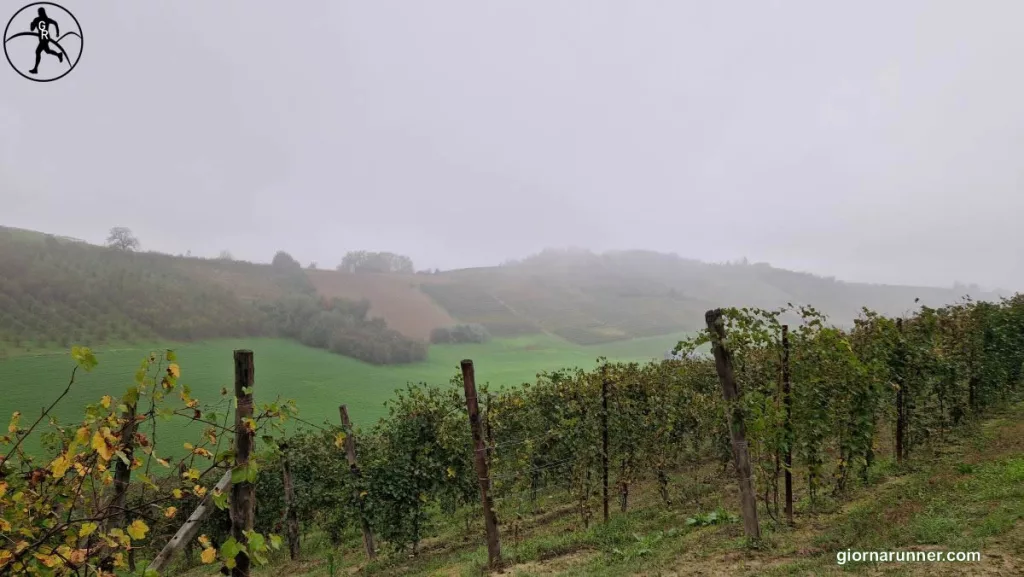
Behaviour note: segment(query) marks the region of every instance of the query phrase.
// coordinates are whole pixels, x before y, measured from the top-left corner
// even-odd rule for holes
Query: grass
[[[628,513],[613,509],[609,524],[596,521],[584,529],[567,503],[542,504],[540,513],[518,521],[508,512],[499,511],[505,576],[611,577],[641,575],[765,576],[896,575],[939,577],[959,575],[1024,575],[1024,403],[1017,403],[990,420],[967,427],[940,452],[919,452],[901,471],[889,460],[879,460],[867,485],[856,488],[826,513],[814,513],[805,505],[797,504],[795,528],[779,527],[762,518],[763,542],[756,548],[745,544],[741,525],[724,512],[735,513],[738,499],[732,478],[723,483],[720,467],[708,465],[673,475],[676,497],[674,507],[664,507],[651,483],[634,486]],[[479,521],[467,532],[460,520],[440,520],[439,537],[423,542],[423,553],[415,558],[393,557],[366,566],[361,553],[358,533],[353,533],[342,550],[333,550],[317,534],[305,537],[302,557],[294,563],[278,555],[271,566],[256,569],[256,577],[286,574],[307,577],[356,574],[430,576],[470,576],[483,574],[487,556]],[[970,563],[940,562],[891,563],[837,562],[837,552],[844,551],[980,551],[983,560]],[[187,571],[188,576],[215,575],[215,565]],[[718,510],[719,523],[687,522],[692,518],[708,520],[706,513]],[[333,555],[333,573],[326,559]]]
[[[600,354],[615,360],[644,360],[658,356],[676,343],[681,334],[585,347],[544,335],[496,340],[480,345],[432,345],[426,362],[395,366],[376,366],[281,339],[220,340],[174,345],[182,371],[181,382],[188,385],[199,400],[216,401],[222,386],[231,388],[233,381],[232,350],[240,348],[254,349],[256,369],[256,400],[266,402],[278,397],[296,399],[302,419],[317,423],[338,421],[338,405],[347,404],[354,423],[366,427],[387,414],[383,403],[408,382],[446,383],[457,373],[460,360],[473,358],[479,382],[503,385],[532,381],[538,371],[575,366],[591,367]],[[37,416],[66,386],[73,363],[67,354],[19,355],[0,362],[0,416],[18,410],[24,414],[23,423]],[[79,372],[72,391],[55,412],[62,419],[79,419],[81,407],[107,394],[120,396],[133,381],[133,375],[149,350],[165,348],[155,345],[112,348],[96,352],[100,364],[90,373]],[[199,425],[160,424],[160,445],[176,449],[202,432]]]

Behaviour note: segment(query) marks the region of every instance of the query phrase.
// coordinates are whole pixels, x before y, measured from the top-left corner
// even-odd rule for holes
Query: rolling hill
[[[432,329],[459,323],[481,323],[497,338],[544,333],[579,344],[593,344],[693,330],[702,326],[705,309],[721,306],[777,307],[788,303],[813,305],[842,325],[851,322],[863,306],[894,315],[915,307],[915,300],[934,306],[953,302],[964,296],[951,289],[852,283],[776,268],[766,264],[712,264],[650,251],[628,251],[598,254],[581,251],[550,251],[501,266],[415,274],[353,273],[285,267],[237,261],[118,251],[52,235],[0,226],[0,350],[47,349],[74,342],[93,344],[281,335],[281,323],[292,325],[290,339],[316,338],[303,332],[309,319],[293,318],[297,310],[310,315],[310,303],[340,299],[334,311],[356,316],[331,326],[348,344],[321,335],[314,346],[389,362],[396,357],[376,350],[385,346],[411,347],[400,340],[424,342]],[[302,297],[309,301],[302,305],[280,303]],[[974,294],[974,298],[993,299],[996,295]],[[374,340],[370,348],[353,343]]]

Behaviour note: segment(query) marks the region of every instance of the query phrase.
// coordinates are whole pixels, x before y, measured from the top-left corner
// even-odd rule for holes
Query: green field
[[[233,386],[232,350],[249,347],[255,352],[257,402],[267,402],[279,396],[296,400],[302,418],[315,423],[338,421],[337,405],[346,404],[356,425],[369,426],[387,413],[383,403],[408,382],[444,383],[457,373],[460,359],[473,358],[479,382],[500,386],[532,381],[536,372],[574,366],[591,367],[599,355],[615,360],[646,360],[660,357],[684,335],[677,334],[583,347],[545,335],[496,340],[483,344],[431,346],[428,361],[408,365],[376,366],[281,339],[221,340],[174,345],[182,371],[180,382],[189,386],[196,397],[204,401],[217,401],[222,386]],[[0,415],[6,416],[17,410],[23,413],[22,423],[31,422],[64,388],[74,364],[68,354],[20,355],[0,362]],[[133,381],[133,375],[150,348],[138,347],[96,351],[99,364],[91,373],[79,372],[72,391],[55,412],[63,420],[80,419],[82,407],[106,394],[119,396]],[[203,429],[184,420],[158,423],[158,446],[164,447],[163,453],[174,456],[184,441],[194,441]]]

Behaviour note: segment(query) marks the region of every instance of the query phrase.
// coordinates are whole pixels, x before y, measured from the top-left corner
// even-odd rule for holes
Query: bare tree
[[[232,254],[227,250],[222,250],[219,255],[217,259],[223,260],[227,260],[229,261],[234,260]]]
[[[139,241],[133,234],[129,228],[125,227],[114,227],[109,230],[109,235],[106,241],[107,246],[118,250],[131,251],[137,250],[140,245]]]

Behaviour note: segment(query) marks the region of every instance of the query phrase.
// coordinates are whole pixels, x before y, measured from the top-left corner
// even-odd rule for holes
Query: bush
[[[319,348],[374,364],[394,364],[423,361],[427,352],[425,343],[411,339],[388,327],[380,318],[368,318],[370,304],[367,300],[355,301],[336,298],[328,301],[321,300],[309,295],[292,295],[263,306],[269,325],[268,330],[284,337],[293,339],[309,346]]]
[[[449,327],[439,327],[434,329],[431,333],[430,338],[430,342],[434,344],[479,343],[483,343],[490,340],[490,335],[486,328],[479,324],[460,324]]]

